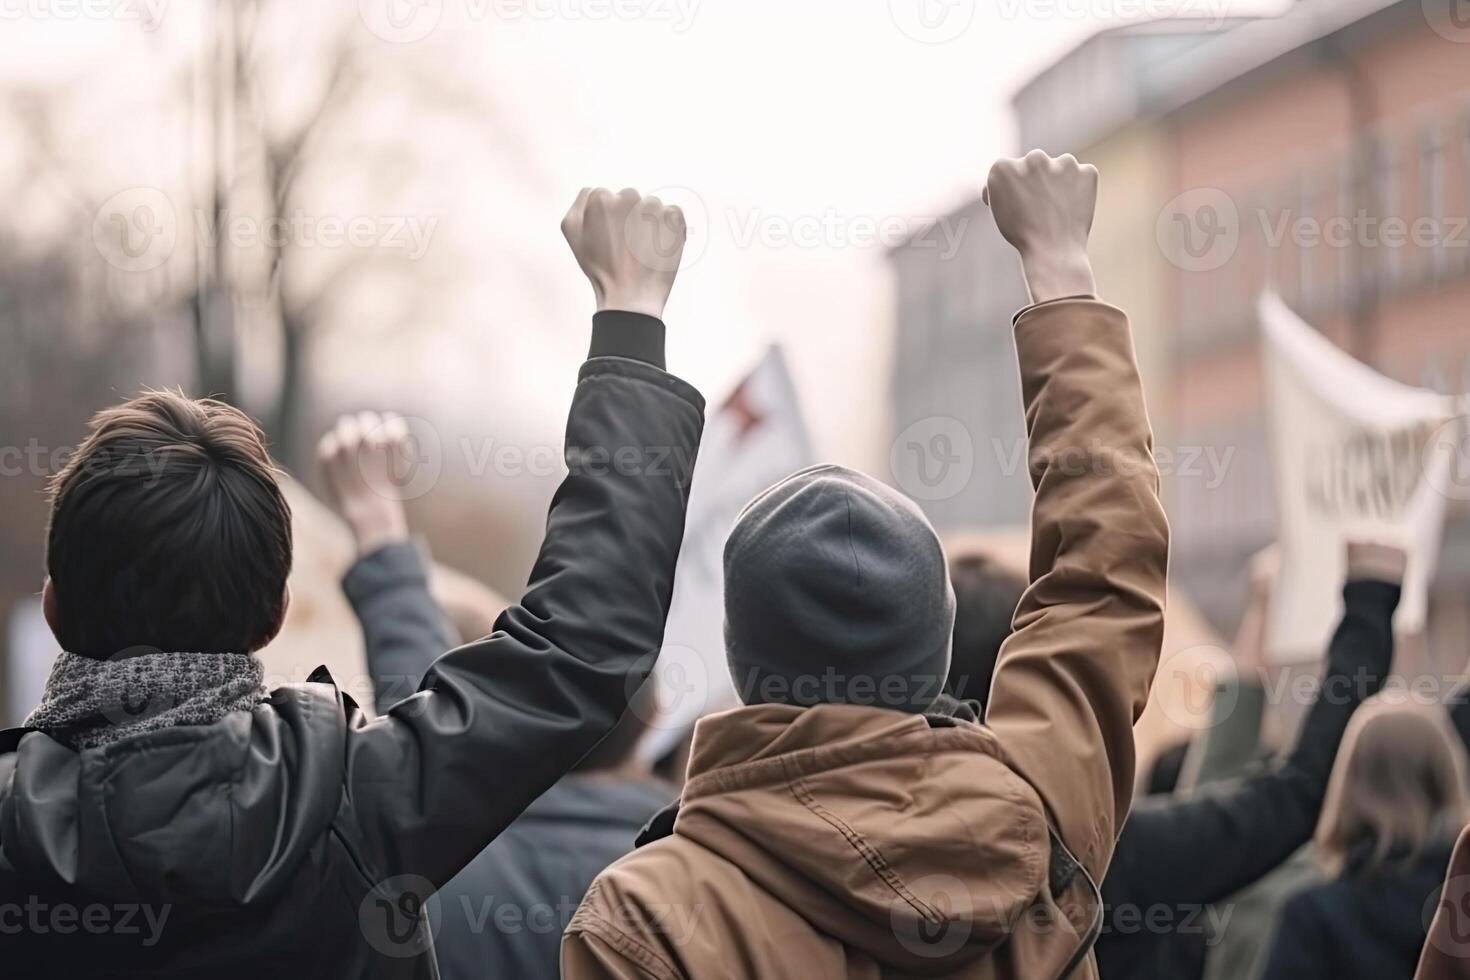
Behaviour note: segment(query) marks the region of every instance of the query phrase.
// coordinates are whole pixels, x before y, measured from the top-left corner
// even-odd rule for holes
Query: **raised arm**
[[[1098,302],[1085,248],[1096,199],[1097,172],[1067,156],[1055,160],[1035,150],[1023,160],[1000,160],[991,171],[986,194],[1001,233],[1018,249],[1034,305],[1019,313],[1014,326],[1029,439],[1029,466],[1034,488],[1029,586],[1018,605],[1012,634],[1001,649],[986,719],[1018,769],[1043,798],[1061,839],[1096,880],[1101,880],[1132,795],[1135,762],[1132,726],[1144,707],[1160,654],[1164,617],[1169,531],[1160,501],[1151,435],[1128,324],[1123,312]]]
[[[652,344],[662,359],[662,325],[656,318],[673,280],[673,270],[637,260],[642,248],[676,267],[684,236],[682,214],[635,193],[583,192],[562,226],[583,269],[602,278],[592,357],[583,365],[566,427],[567,475],[553,496],[544,540],[523,598],[499,617],[492,635],[444,654],[428,669],[419,692],[392,706],[384,719],[355,725],[348,733],[346,789],[361,839],[353,842],[368,874],[380,881],[409,874],[437,888],[610,731],[651,669],[662,639],[703,415],[703,400],[693,388],[638,356]],[[608,304],[627,301],[641,308],[622,312]],[[392,886],[422,892],[424,886]]]
[[[1259,767],[1251,774],[1205,786],[1188,795],[1140,800],[1123,829],[1103,891],[1106,904],[1115,915],[1156,905],[1186,906],[1220,901],[1274,869],[1311,838],[1336,755],[1351,715],[1367,697],[1377,693],[1388,678],[1393,652],[1392,618],[1398,603],[1405,559],[1403,552],[1372,545],[1349,545],[1348,580],[1343,589],[1344,613],[1328,648],[1321,684],[1292,751],[1283,762]]]
[[[431,595],[427,569],[418,547],[411,541],[397,474],[409,472],[400,468],[411,461],[409,428],[398,415],[364,412],[342,416],[318,444],[318,461],[327,503],[338,513],[353,535],[357,556],[342,581],[343,590],[363,630],[367,668],[371,678],[378,714],[384,714],[392,704],[415,692],[434,659],[454,645],[443,614]]]

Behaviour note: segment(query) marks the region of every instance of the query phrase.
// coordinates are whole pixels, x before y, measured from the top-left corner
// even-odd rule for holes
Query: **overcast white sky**
[[[430,205],[442,219],[433,247],[487,254],[485,275],[455,298],[420,363],[436,373],[435,397],[457,406],[484,398],[485,360],[506,366],[501,408],[540,419],[566,392],[559,369],[584,340],[589,296],[556,233],[560,213],[583,183],[661,189],[690,213],[693,240],[669,313],[671,366],[717,399],[773,339],[786,345],[822,455],[875,470],[886,456],[886,367],[890,336],[890,286],[876,227],[890,233],[922,223],[977,193],[992,159],[1015,150],[1009,99],[1018,85],[1116,14],[1164,7],[1155,0],[974,0],[360,0],[355,28],[385,59],[415,60],[455,86],[486,92],[500,115],[488,128],[509,162],[470,177],[428,175],[421,201],[433,201],[436,182],[455,189],[452,208]],[[197,42],[198,10],[177,0],[0,0],[0,81],[25,84],[86,78],[95,91],[103,169],[112,153],[129,161],[119,185],[135,184],[153,159],[177,154],[127,108],[158,102],[159,66]],[[489,344],[480,323],[552,318],[497,331]],[[1175,0],[1173,6],[1199,14],[1226,0]],[[162,15],[151,30],[135,18],[150,5]],[[393,121],[406,141],[416,138],[411,119]]]

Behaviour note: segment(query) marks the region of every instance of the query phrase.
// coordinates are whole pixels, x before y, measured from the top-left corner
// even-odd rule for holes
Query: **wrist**
[[[598,292],[597,313],[612,312],[624,312],[640,314],[662,320],[666,297],[641,293],[637,290],[611,290],[606,293]]]
[[[1033,305],[1073,296],[1095,296],[1097,291],[1094,274],[1084,246],[1071,246],[1060,248],[1028,249],[1021,254],[1023,270]]]
[[[405,518],[400,514],[363,514],[348,518],[348,524],[354,538],[359,556],[364,556],[389,545],[408,541],[410,537]]]

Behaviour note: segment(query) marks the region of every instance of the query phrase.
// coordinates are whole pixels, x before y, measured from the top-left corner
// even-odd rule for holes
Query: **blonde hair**
[[[1440,837],[1453,836],[1470,818],[1466,752],[1441,705],[1423,706],[1391,703],[1376,697],[1368,701],[1351,719],[1335,762],[1315,836],[1321,862],[1332,875],[1343,872],[1350,858],[1365,847],[1372,847],[1366,862],[1354,872],[1367,875],[1386,869],[1411,865]]]

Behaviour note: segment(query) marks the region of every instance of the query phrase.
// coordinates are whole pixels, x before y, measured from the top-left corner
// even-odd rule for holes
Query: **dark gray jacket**
[[[427,977],[435,974],[422,903],[611,730],[660,649],[703,414],[699,393],[652,364],[605,355],[583,365],[566,429],[569,474],[553,497],[543,545],[522,601],[503,612],[492,635],[444,654],[425,675],[420,690],[371,722],[325,673],[278,689],[252,713],[233,713],[212,726],[173,728],[77,753],[41,732],[0,733],[0,953],[5,977],[116,977]]]

